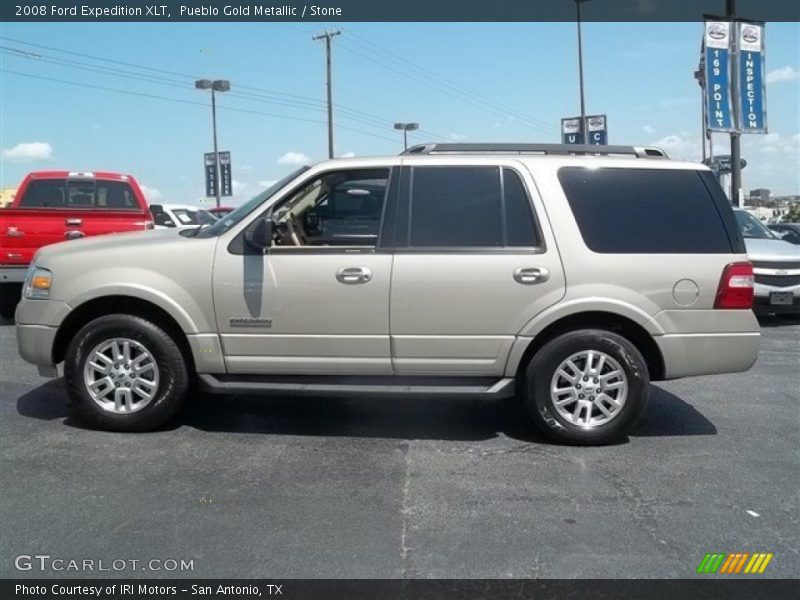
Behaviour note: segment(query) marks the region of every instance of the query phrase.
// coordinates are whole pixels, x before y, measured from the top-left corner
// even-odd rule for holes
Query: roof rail
[[[547,144],[527,143],[437,143],[416,145],[407,149],[400,155],[431,154],[460,154],[477,153],[518,154],[569,155],[621,155],[634,156],[640,158],[668,158],[667,153],[657,147],[645,146]]]

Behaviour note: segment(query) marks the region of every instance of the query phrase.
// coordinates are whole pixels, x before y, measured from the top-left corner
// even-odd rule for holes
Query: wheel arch
[[[173,338],[183,354],[191,373],[195,371],[194,358],[186,334],[175,317],[158,305],[138,297],[121,295],[113,295],[94,298],[81,304],[72,310],[60,325],[53,343],[52,356],[53,364],[58,364],[64,360],[70,342],[82,327],[97,317],[113,314],[124,314],[136,316],[152,322],[162,328]]]
[[[626,338],[637,348],[642,355],[646,363],[651,381],[663,380],[665,375],[664,359],[658,346],[650,333],[641,325],[628,317],[615,313],[604,311],[587,311],[566,315],[556,320],[547,325],[532,338],[525,349],[516,365],[509,365],[517,376],[527,365],[533,356],[548,342],[565,333],[582,329],[599,329],[613,332]]]

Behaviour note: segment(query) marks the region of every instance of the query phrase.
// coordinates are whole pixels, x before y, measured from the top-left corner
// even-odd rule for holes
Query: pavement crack
[[[408,540],[410,525],[410,521],[413,511],[409,503],[410,463],[410,443],[404,444],[404,467],[401,497],[401,522],[400,551],[402,575],[403,580],[409,577],[409,565],[411,548],[408,545]]]

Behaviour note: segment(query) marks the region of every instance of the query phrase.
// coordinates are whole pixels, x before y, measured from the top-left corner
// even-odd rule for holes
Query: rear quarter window
[[[698,171],[691,170],[564,167],[558,171],[558,176],[584,241],[590,250],[600,253],[660,253],[669,254],[714,253],[727,254],[732,252],[732,245],[719,209]]]
[[[19,202],[19,206],[25,208],[63,208],[65,205],[65,180],[51,179],[31,180],[26,189]]]

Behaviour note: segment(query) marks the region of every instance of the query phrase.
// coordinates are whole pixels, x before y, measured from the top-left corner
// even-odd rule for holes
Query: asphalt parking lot
[[[327,578],[529,578],[691,577],[706,552],[774,552],[764,577],[796,577],[800,571],[800,494],[800,323],[764,319],[761,355],[749,373],[672,381],[654,385],[646,420],[624,443],[602,449],[552,446],[533,432],[514,403],[506,401],[448,401],[217,397],[196,396],[168,429],[149,434],[115,434],[88,430],[68,417],[63,381],[43,379],[17,356],[13,324],[0,325],[0,577],[104,576],[110,573],[16,571],[13,558],[22,554],[45,554],[64,559],[193,559],[194,571],[172,573],[121,571],[120,576]]]

